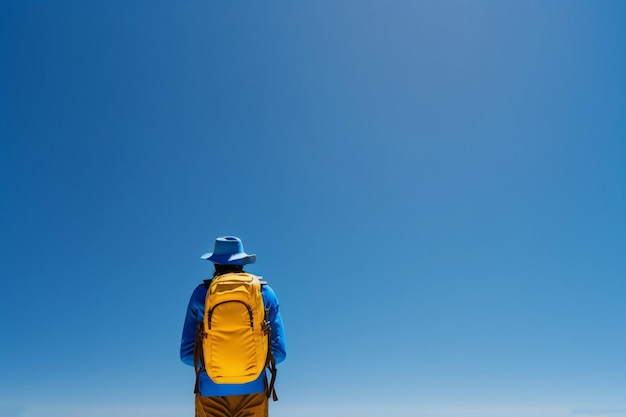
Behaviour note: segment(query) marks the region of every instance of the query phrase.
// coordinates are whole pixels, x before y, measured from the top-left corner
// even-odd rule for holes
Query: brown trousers
[[[196,395],[195,404],[195,417],[268,417],[268,399],[265,393],[260,393],[231,396],[219,396],[213,397]]]

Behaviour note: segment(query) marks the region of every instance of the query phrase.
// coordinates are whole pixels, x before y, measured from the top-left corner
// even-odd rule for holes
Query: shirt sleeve
[[[271,344],[274,357],[277,364],[285,360],[286,356],[286,342],[283,321],[280,313],[278,300],[276,294],[267,284],[262,287],[262,293],[264,298],[265,306],[268,312],[271,329]]]
[[[203,285],[199,285],[193,292],[188,305],[182,333],[180,352],[180,358],[186,365],[194,366],[194,349],[197,323],[203,320],[204,310],[204,300],[206,296],[206,287]]]

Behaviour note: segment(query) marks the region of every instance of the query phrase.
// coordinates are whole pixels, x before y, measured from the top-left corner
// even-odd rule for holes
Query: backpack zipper
[[[224,301],[219,303],[214,306],[209,310],[208,320],[208,328],[211,329],[212,327],[211,319],[214,311],[220,305],[232,302],[237,302],[243,304],[246,308],[248,312],[250,320],[250,327],[253,328],[253,313],[251,308],[245,302],[237,300],[227,300],[229,301]]]

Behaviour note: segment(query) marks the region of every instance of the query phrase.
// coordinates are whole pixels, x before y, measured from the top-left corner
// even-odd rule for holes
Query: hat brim
[[[251,264],[256,261],[256,255],[254,254],[241,253],[233,254],[228,254],[220,255],[212,253],[207,253],[201,256],[201,260],[208,260],[214,263],[224,265],[242,265]]]

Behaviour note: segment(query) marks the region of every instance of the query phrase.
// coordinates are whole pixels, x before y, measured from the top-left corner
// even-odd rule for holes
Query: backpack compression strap
[[[271,326],[267,316],[268,316],[268,309],[265,309],[265,316],[263,326],[264,326],[264,330],[268,335],[268,350],[266,362],[266,367],[269,371],[271,375],[268,382],[267,374],[265,381],[266,394],[268,398],[272,397],[273,401],[278,401],[278,397],[275,388],[275,384],[277,373],[276,361],[275,360],[272,349],[272,345]],[[269,284],[264,280],[260,280],[261,286]]]
[[[200,373],[205,369],[203,356],[202,345],[204,334],[204,327],[202,321],[198,321],[196,325],[196,330],[194,348],[194,370],[196,375],[194,393],[197,394],[199,393],[199,387]],[[203,284],[208,290],[212,280],[213,279],[203,280]]]
[[[272,348],[272,344],[271,325],[268,319],[268,314],[269,310],[265,308],[265,316],[263,324],[263,331],[269,336],[267,337],[268,343],[268,348],[266,362],[266,367],[269,371],[271,375],[268,382],[267,375],[266,373],[265,382],[266,394],[268,398],[272,397],[273,401],[278,401],[278,397],[275,388],[275,383],[277,374],[277,370],[275,358],[273,354]],[[265,281],[261,281],[262,285],[268,284]]]
[[[204,369],[203,357],[202,346],[202,340],[204,333],[203,322],[198,320],[196,328],[196,333],[194,347],[194,368],[196,376],[194,390],[194,394],[199,394],[199,384],[200,374]]]
[[[270,395],[274,401],[278,401],[278,397],[275,388],[275,384],[277,373],[277,369],[275,359],[271,349],[271,338],[267,338],[270,340],[269,345],[267,364],[267,367],[271,375],[269,382],[267,380],[267,374],[265,382],[266,388],[266,394],[269,399]]]

